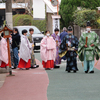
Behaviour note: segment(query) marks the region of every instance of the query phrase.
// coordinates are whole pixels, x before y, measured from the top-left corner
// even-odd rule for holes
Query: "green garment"
[[[100,48],[99,37],[95,32],[91,31],[90,33],[86,32],[84,32],[81,36],[79,40],[78,52],[79,58],[81,61],[84,61],[84,50],[86,54],[86,60],[89,61],[93,61],[96,56],[96,60],[99,60],[100,55],[99,57],[100,53]],[[86,43],[86,37],[88,37],[87,46],[89,47],[85,48],[84,46]],[[92,46],[91,48],[91,44],[94,44],[93,48]]]
[[[34,49],[32,50],[31,59],[31,66],[37,65],[36,64],[34,52]],[[32,38],[32,35],[30,33],[28,37],[29,42],[33,44],[34,42]]]

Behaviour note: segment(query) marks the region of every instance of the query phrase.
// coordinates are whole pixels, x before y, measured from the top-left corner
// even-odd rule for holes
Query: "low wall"
[[[86,28],[80,27],[78,25],[74,25],[74,35],[77,36],[78,40],[79,39],[82,33],[86,31]],[[92,29],[92,31],[95,31],[99,36],[100,38],[100,29]]]

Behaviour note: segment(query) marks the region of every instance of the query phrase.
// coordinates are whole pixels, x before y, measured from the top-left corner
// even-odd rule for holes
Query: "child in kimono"
[[[42,60],[43,68],[45,68],[45,70],[50,70],[54,68],[54,63],[56,56],[56,44],[53,38],[53,37],[50,36],[50,31],[47,31],[45,32],[46,36],[42,39],[41,44],[41,48],[40,52]]]
[[[20,59],[18,67],[19,68],[21,69],[26,68],[27,71],[31,66],[31,50],[32,46],[29,41],[27,37],[27,30],[23,30],[22,33],[21,39],[20,50]]]

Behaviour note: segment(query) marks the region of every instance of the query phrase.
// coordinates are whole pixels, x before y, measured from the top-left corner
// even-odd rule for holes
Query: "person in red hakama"
[[[31,50],[32,46],[29,41],[27,37],[27,30],[23,30],[22,33],[21,40],[20,49],[20,53],[19,51],[20,55],[20,59],[18,67],[19,68],[21,69],[26,68],[27,71],[31,66]]]
[[[8,61],[8,53],[7,44],[6,40],[2,37],[0,35],[0,67],[3,68],[7,68],[5,67],[9,66]]]
[[[41,48],[40,52],[43,66],[44,69],[45,67],[45,70],[49,70],[54,68],[54,63],[56,56],[56,44],[53,38],[53,37],[50,36],[50,31],[46,31],[45,34],[46,32],[46,36],[42,39],[41,44]]]

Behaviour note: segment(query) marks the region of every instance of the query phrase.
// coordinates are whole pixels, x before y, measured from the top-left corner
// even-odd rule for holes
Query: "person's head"
[[[4,33],[1,33],[1,37],[4,37]]]
[[[14,34],[19,33],[17,28],[14,28],[13,31]]]
[[[23,30],[22,31],[22,35],[25,35],[26,36],[27,34],[27,30],[25,29]]]
[[[73,34],[73,30],[71,26],[69,26],[68,29],[68,34]]]
[[[89,34],[91,30],[91,24],[89,20],[87,23],[86,31],[87,30]]]
[[[45,32],[46,36],[49,37],[50,35],[50,31],[48,30],[46,31]]]
[[[59,29],[57,28],[54,30],[56,35],[59,33]]]
[[[30,28],[29,31],[31,35],[34,33],[34,29],[32,28]]]
[[[63,27],[63,31],[67,32],[67,28],[65,27]]]

